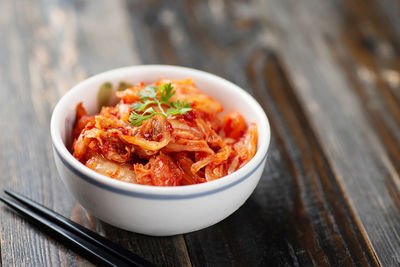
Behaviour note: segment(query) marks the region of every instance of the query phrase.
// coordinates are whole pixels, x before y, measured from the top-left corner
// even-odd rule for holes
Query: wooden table
[[[0,5],[0,188],[11,188],[30,197],[115,241],[158,265],[175,266],[305,266],[400,265],[400,2],[387,0],[329,0],[179,1],[65,1],[1,0]],[[248,201],[233,215],[214,226],[186,235],[158,238],[123,231],[101,222],[86,213],[76,202],[59,179],[53,159],[49,130],[51,112],[59,98],[74,85],[91,75],[117,67],[150,63],[175,64],[205,70],[230,80],[247,90],[261,103],[270,120],[273,135],[267,164],[259,185]],[[2,205],[0,214],[1,266],[85,266],[91,264],[10,211]]]

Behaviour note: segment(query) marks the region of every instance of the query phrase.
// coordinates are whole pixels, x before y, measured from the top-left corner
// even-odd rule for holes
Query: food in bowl
[[[249,197],[256,187],[262,175],[266,163],[271,134],[268,120],[262,108],[252,96],[236,85],[224,79],[210,73],[183,67],[163,65],[142,65],[116,69],[102,73],[82,81],[71,89],[60,99],[55,108],[51,120],[51,137],[53,146],[55,163],[60,177],[67,188],[79,203],[83,207],[92,215],[111,225],[127,230],[139,233],[156,236],[165,236],[186,233],[205,228],[222,220],[238,209]],[[125,182],[105,176],[85,166],[72,155],[70,149],[73,143],[72,134],[76,119],[76,107],[81,101],[90,115],[98,113],[98,99],[104,99],[98,96],[100,86],[108,82],[113,86],[104,86],[112,97],[107,105],[118,102],[112,90],[117,90],[119,82],[124,81],[134,85],[142,81],[149,84],[157,80],[160,76],[178,80],[190,77],[204,93],[219,101],[227,111],[236,110],[240,113],[248,124],[252,122],[256,123],[258,135],[256,154],[247,164],[231,174],[216,180],[199,184],[183,186],[147,186]],[[264,175],[263,179],[268,182],[269,177]],[[103,104],[108,101],[99,101]]]
[[[220,102],[199,90],[192,79],[177,80],[160,78],[151,84],[139,83],[133,86],[122,81],[116,94],[120,101],[114,106],[103,106],[98,114],[89,116],[81,102],[76,106],[76,122],[73,132],[73,140],[72,151],[75,158],[88,167],[99,173],[118,180],[130,183],[157,186],[177,186],[203,183],[221,178],[234,172],[248,163],[256,153],[257,147],[257,125],[253,122],[248,125],[243,117],[238,111],[232,110],[222,116],[223,106]],[[98,94],[99,107],[107,102],[102,95],[103,91],[109,89],[111,83],[103,83]]]

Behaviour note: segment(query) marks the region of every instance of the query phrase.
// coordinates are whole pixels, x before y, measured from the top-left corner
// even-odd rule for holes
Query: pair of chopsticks
[[[0,196],[0,200],[26,217],[36,225],[50,233],[54,237],[58,239],[62,239],[65,243],[71,245],[79,253],[91,260],[103,265],[116,266],[155,266],[144,259],[120,246],[78,224],[30,199],[10,190],[4,190],[5,193],[13,198],[12,199]]]

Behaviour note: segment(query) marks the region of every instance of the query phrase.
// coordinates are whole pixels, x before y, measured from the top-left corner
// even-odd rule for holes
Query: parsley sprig
[[[187,103],[178,100],[174,102],[170,102],[169,100],[175,93],[171,84],[172,83],[164,83],[160,87],[152,86],[146,86],[143,91],[139,92],[141,102],[136,102],[131,106],[133,109],[131,113],[129,118],[129,122],[134,126],[139,126],[145,121],[156,115],[162,115],[167,118],[170,115],[177,115],[184,114],[192,109],[191,107],[191,103]],[[160,111],[161,112],[156,112],[151,105],[157,105]],[[168,107],[165,109],[166,105]]]

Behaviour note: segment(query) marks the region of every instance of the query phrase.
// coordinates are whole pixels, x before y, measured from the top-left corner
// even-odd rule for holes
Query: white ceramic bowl
[[[126,230],[154,236],[164,236],[185,233],[201,229],[212,225],[224,219],[238,209],[248,198],[255,188],[263,172],[270,140],[270,128],[266,115],[258,103],[246,92],[227,80],[205,72],[188,68],[164,65],[141,65],[112,70],[92,77],[82,82],[66,93],[55,107],[51,120],[51,134],[56,165],[62,180],[81,205],[89,212],[103,221]],[[201,184],[175,187],[161,187],[132,184],[119,181],[102,175],[88,168],[75,159],[69,151],[71,143],[71,134],[75,118],[75,107],[81,101],[90,114],[97,114],[97,94],[99,86],[105,82],[112,82],[115,88],[120,81],[135,83],[142,82],[149,83],[153,82],[160,77],[176,79],[193,78],[199,89],[218,100],[224,105],[225,111],[236,110],[242,114],[248,123],[253,122],[257,123],[259,137],[257,152],[253,159],[246,165],[232,174],[214,181]]]

